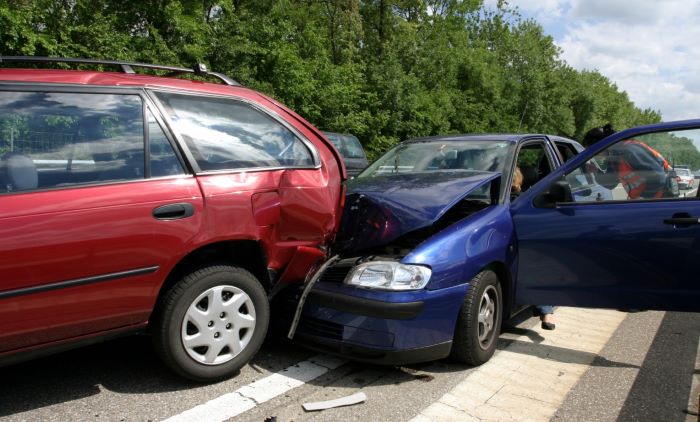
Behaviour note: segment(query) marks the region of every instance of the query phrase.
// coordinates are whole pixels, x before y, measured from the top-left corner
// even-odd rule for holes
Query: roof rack
[[[192,68],[185,68],[170,66],[158,65],[143,63],[137,63],[117,61],[75,58],[42,57],[30,56],[0,56],[0,64],[6,62],[56,63],[85,64],[115,66],[120,68],[123,73],[131,74],[135,74],[134,67],[169,71],[168,76],[185,73],[189,73],[204,77],[210,76],[218,78],[226,84],[232,86],[242,86],[238,82],[221,73],[208,71],[206,65],[199,63]]]

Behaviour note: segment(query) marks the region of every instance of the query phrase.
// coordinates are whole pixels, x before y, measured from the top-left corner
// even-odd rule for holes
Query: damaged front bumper
[[[440,359],[449,356],[459,307],[467,288],[466,284],[438,290],[390,291],[360,288],[343,284],[343,280],[356,264],[357,259],[345,259],[327,267],[323,272],[318,274],[313,285],[309,287],[299,309],[303,308],[293,337],[295,341],[311,348],[361,361],[382,364],[405,364]]]

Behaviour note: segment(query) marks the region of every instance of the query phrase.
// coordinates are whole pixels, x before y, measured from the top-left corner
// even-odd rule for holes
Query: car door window
[[[241,101],[236,101],[226,98],[187,95],[170,93],[156,93],[158,98],[166,109],[175,129],[184,139],[202,171],[229,170],[249,168],[304,167],[314,167],[314,158],[308,146],[288,128],[270,116]]]
[[[550,173],[552,169],[551,161],[546,151],[544,143],[538,142],[525,145],[521,147],[518,153],[516,161],[517,168],[520,172],[522,177],[522,182],[519,189],[524,192],[546,175]]]
[[[556,147],[562,159],[562,162],[566,162],[575,157],[578,153],[572,144],[567,143],[563,142],[555,142]]]
[[[347,154],[343,145],[343,141],[342,140],[341,135],[340,135],[333,133],[323,132],[326,136],[333,144],[336,147],[343,157],[347,157]]]
[[[144,177],[144,154],[143,103],[139,95],[50,92],[4,92],[0,98],[0,193],[32,190],[111,181],[140,179]]]
[[[344,139],[347,152],[347,158],[363,158],[365,157],[363,148],[359,141],[356,137],[352,136],[345,136]]]
[[[159,177],[179,175],[185,174],[184,170],[163,129],[154,117],[152,113],[148,109],[147,113],[149,137],[149,153],[151,177]]]
[[[578,202],[601,201],[670,200],[681,198],[697,197],[697,188],[693,189],[691,183],[683,183],[683,179],[673,167],[686,168],[690,166],[700,166],[700,129],[680,131],[652,133],[621,140],[597,154],[593,158],[567,174],[565,178],[571,188],[574,201]]]

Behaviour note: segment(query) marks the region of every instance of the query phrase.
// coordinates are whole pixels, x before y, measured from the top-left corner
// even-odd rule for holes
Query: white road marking
[[[307,360],[286,368],[281,371],[242,387],[234,392],[225,394],[204,404],[195,407],[165,420],[164,422],[176,422],[201,421],[205,420],[209,422],[224,421],[234,417],[308,382],[344,364],[346,360],[326,355],[318,355]]]

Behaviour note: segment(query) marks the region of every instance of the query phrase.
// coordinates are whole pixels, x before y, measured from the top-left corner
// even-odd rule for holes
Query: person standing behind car
[[[605,150],[607,161],[607,169],[603,171],[596,167],[593,172],[598,174],[599,182],[604,186],[611,189],[620,182],[627,193],[629,199],[661,198],[673,195],[670,185],[671,173],[672,169],[667,160],[657,151],[645,143],[634,139],[627,139]],[[593,128],[586,133],[583,140],[583,145],[587,148],[615,132],[610,123],[604,126]]]

